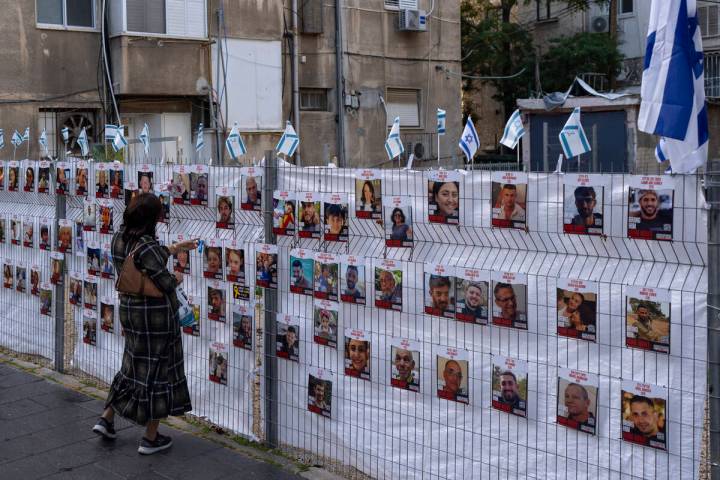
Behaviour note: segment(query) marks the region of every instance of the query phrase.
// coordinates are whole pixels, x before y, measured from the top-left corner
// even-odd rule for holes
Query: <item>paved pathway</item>
[[[172,436],[174,444],[168,451],[145,457],[137,453],[138,442],[143,430],[117,418],[118,437],[114,442],[103,440],[90,431],[103,407],[101,402],[76,391],[0,362],[0,479],[100,479],[105,480],[124,479],[203,479],[300,479],[289,462],[282,466],[256,459],[211,441],[162,425],[160,431]]]

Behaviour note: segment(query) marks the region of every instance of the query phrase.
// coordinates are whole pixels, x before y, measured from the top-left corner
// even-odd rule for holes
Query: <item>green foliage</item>
[[[550,40],[551,47],[542,58],[541,67],[541,77],[543,89],[547,92],[564,91],[568,88],[577,75],[583,73],[602,73],[609,77],[616,76],[620,71],[623,55],[617,50],[617,40],[606,33],[580,33],[570,37],[562,37]]]

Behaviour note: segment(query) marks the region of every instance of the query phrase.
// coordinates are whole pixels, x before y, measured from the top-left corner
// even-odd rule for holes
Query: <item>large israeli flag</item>
[[[459,142],[459,146],[465,155],[468,163],[472,162],[475,155],[480,146],[480,140],[472,120],[472,117],[469,116],[466,123],[465,127]]]
[[[385,143],[385,149],[389,159],[392,160],[397,157],[401,155],[405,151],[404,146],[400,138],[400,117],[396,117],[394,121],[388,137]]]
[[[446,131],[446,111],[438,108],[437,111],[437,134],[440,135],[445,135]]]
[[[117,152],[127,147],[128,143],[124,135],[124,129],[122,126],[118,126],[116,130],[115,136],[112,142],[112,146],[115,152]]]
[[[204,128],[203,123],[199,123],[195,147],[197,152],[200,152],[204,146]]]
[[[510,117],[504,129],[503,137],[501,138],[500,143],[511,149],[515,149],[521,137],[525,135],[526,132],[524,127],[519,109],[518,108]]]
[[[286,128],[280,140],[276,146],[276,152],[279,154],[283,154],[287,157],[293,156],[299,145],[299,138],[291,123],[288,120],[286,123]]]
[[[226,148],[230,156],[233,160],[237,160],[238,157],[246,154],[247,150],[245,145],[238,131],[237,123],[235,123],[228,136],[226,140]]]
[[[15,146],[13,147],[18,148],[21,144],[22,146],[23,140],[22,135],[16,130],[15,130],[11,138],[11,143]]]
[[[77,139],[77,142],[81,149],[81,155],[86,157],[89,153],[89,145],[85,126],[83,127]]]
[[[641,104],[638,122],[639,130],[664,137],[666,142],[662,149],[676,174],[692,172],[706,163],[708,151],[708,118],[705,102],[703,56],[701,33],[698,24],[696,0],[652,0],[641,91]]]
[[[580,107],[576,107],[560,133],[559,138],[565,157],[569,159],[574,157],[591,151],[591,148],[581,123],[581,111]]]
[[[144,150],[146,157],[149,153],[149,142],[150,144],[149,129],[147,123],[144,123],[143,129],[140,134],[138,138],[141,143],[142,143]]]
[[[44,152],[46,156],[49,154],[47,136],[46,131],[47,130],[43,129],[40,136],[38,141]]]

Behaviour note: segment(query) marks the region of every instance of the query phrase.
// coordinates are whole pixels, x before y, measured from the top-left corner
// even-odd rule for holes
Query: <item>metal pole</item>
[[[54,288],[55,318],[55,334],[54,357],[54,369],[60,373],[64,372],[64,351],[65,329],[65,300],[64,296],[65,290],[65,283],[64,279],[66,267],[64,267],[58,283]],[[66,218],[66,199],[64,195],[55,195],[55,231],[59,232],[59,220]]]
[[[293,121],[296,132],[301,136],[300,99],[299,72],[299,23],[298,0],[292,0],[292,31],[293,53],[291,61],[293,98],[292,102],[293,114]],[[295,165],[302,166],[301,160],[300,148],[295,153]]]
[[[343,68],[344,56],[342,36],[342,0],[335,0],[335,22],[336,68],[336,85],[337,107],[337,135],[338,167],[342,168],[347,167],[345,151],[345,142],[344,127],[345,123],[344,114],[344,77]]]
[[[708,162],[705,182],[706,190],[706,200],[710,207],[708,215],[708,282],[707,313],[708,333],[707,337],[708,359],[709,432],[709,446],[710,478],[720,478],[720,160],[712,160]]]
[[[264,289],[265,327],[264,348],[265,364],[265,441],[267,445],[273,448],[278,447],[278,387],[276,347],[276,315],[278,311],[278,298],[276,289]],[[277,158],[274,150],[266,150],[265,155],[265,177],[262,201],[264,224],[265,243],[276,244],[276,237],[273,231],[273,193],[277,186]]]

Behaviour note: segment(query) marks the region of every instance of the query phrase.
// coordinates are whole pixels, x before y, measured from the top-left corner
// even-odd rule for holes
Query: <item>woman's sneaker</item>
[[[155,440],[151,441],[144,437],[142,439],[138,451],[141,454],[146,455],[150,455],[167,449],[172,446],[172,441],[171,437],[162,435],[157,432]]]
[[[97,423],[93,428],[92,431],[97,434],[107,439],[115,439],[117,436],[113,423],[109,422],[101,416]]]

